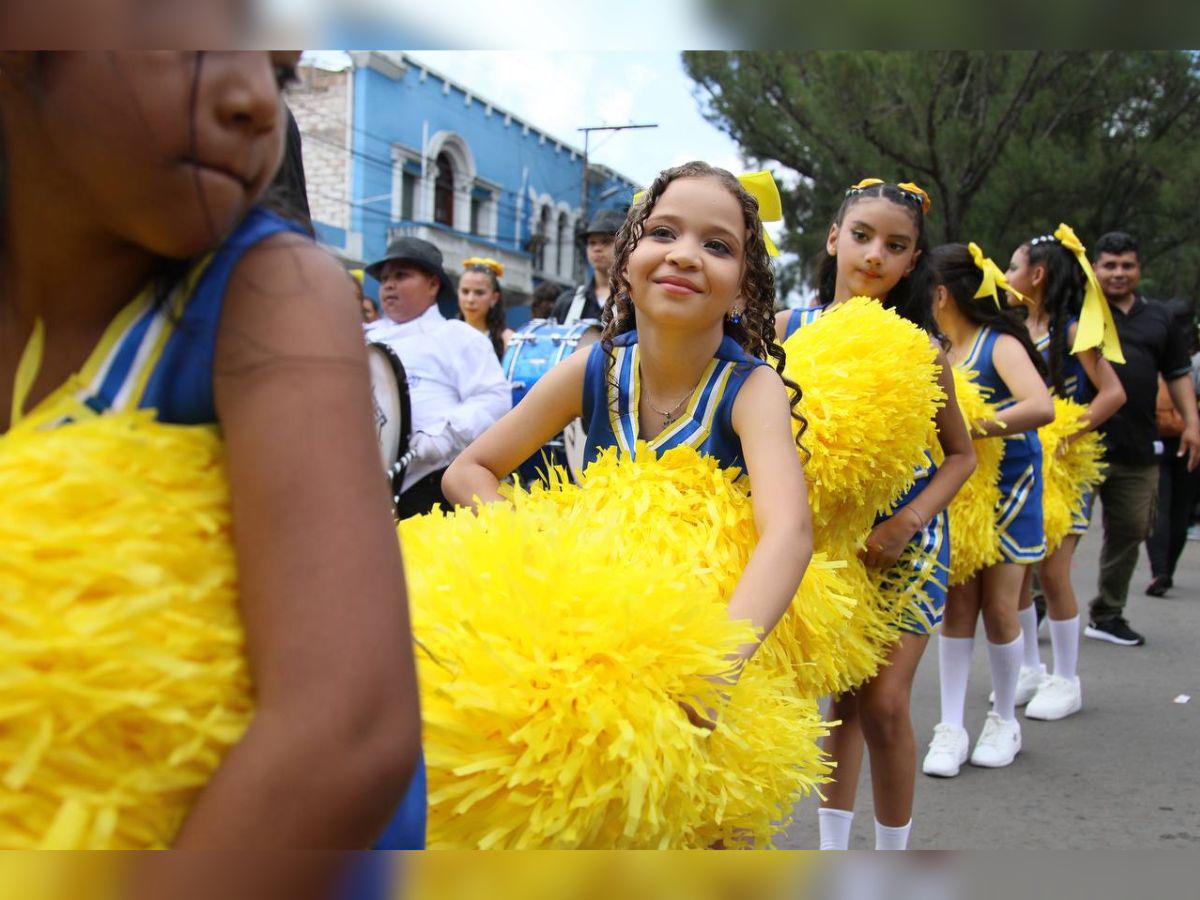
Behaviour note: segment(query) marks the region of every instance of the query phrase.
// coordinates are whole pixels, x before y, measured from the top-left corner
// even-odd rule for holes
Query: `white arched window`
[[[464,139],[458,134],[447,131],[439,131],[431,137],[425,149],[425,163],[422,189],[424,221],[431,220],[459,230],[469,230],[471,221],[471,202],[477,171],[473,155]]]

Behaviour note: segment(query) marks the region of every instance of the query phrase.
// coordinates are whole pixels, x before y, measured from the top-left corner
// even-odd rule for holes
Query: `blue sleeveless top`
[[[997,514],[1001,554],[1005,560],[1019,564],[1029,564],[1043,559],[1046,549],[1043,517],[1042,450],[1037,429],[1004,435],[999,484],[1001,499]],[[995,345],[1000,333],[984,326],[977,334],[966,359],[957,365],[978,372],[978,383],[986,390],[985,395],[1000,410],[1010,407],[1016,402],[994,365],[993,356]]]
[[[1090,402],[1092,393],[1090,381],[1078,357],[1068,351],[1063,362],[1064,397],[1086,406]],[[1050,334],[1048,333],[1035,342],[1036,349],[1041,352],[1048,365],[1050,361]],[[1078,322],[1078,318],[1071,318],[1067,326],[1068,330]],[[1050,385],[1052,392],[1054,386]]]
[[[85,367],[82,381],[75,398],[95,413],[152,407],[162,423],[189,425],[216,423],[212,381],[217,329],[230,275],[247,250],[268,237],[284,231],[302,232],[299,227],[266,210],[254,208],[216,251],[195,265],[164,298],[149,286],[116,315]]]
[[[218,328],[229,279],[246,252],[268,237],[283,232],[304,233],[298,226],[269,211],[255,207],[215,252],[189,272],[165,300],[147,290],[118,315],[117,327],[106,336],[103,359],[94,377],[85,387],[80,399],[95,412],[132,408],[155,409],[158,421],[168,424],[190,425],[211,424],[217,421],[213,388],[213,369]],[[424,762],[420,763],[403,801],[390,822],[378,846],[383,849],[420,849],[424,847],[426,795]]]
[[[823,306],[818,305],[792,309],[787,322],[784,339],[790,338],[794,333],[804,326],[816,320],[824,310]]]
[[[212,384],[217,331],[226,290],[232,273],[247,251],[270,236],[283,232],[304,233],[300,227],[267,210],[255,207],[213,256],[191,294],[182,314],[164,348],[140,402],[140,407],[157,409],[159,421],[178,424],[197,424],[216,422],[216,415]]]
[[[732,413],[737,394],[752,371],[765,362],[748,354],[732,339],[726,336],[702,376],[683,412],[647,444],[657,454],[676,446],[692,446],[703,455],[715,457],[723,468],[746,469],[740,441],[733,428]],[[609,358],[600,342],[592,346],[586,367],[583,390],[582,421],[586,433],[585,466],[595,460],[602,448],[617,446],[625,454],[634,455],[639,433],[640,373],[637,331],[630,331],[613,338],[612,378],[609,378]]]

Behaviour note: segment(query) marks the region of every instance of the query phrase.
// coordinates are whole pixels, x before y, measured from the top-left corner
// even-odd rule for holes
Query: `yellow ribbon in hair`
[[[497,278],[502,278],[504,274],[505,268],[503,264],[491,258],[472,257],[463,260],[463,265],[464,269],[468,269],[472,267],[484,267],[492,270]]]
[[[364,269],[360,268],[348,269],[348,272],[353,279],[362,285],[364,281],[365,273]]]
[[[931,208],[931,199],[926,191],[915,183],[906,182],[895,185],[901,190],[912,195],[919,200],[923,213],[927,215]],[[849,187],[849,191],[859,191],[885,183],[883,179],[872,177],[868,177]]]
[[[782,221],[782,201],[776,182],[769,171],[764,170],[737,176],[737,180],[748,193],[755,198],[758,203],[760,220],[764,223]],[[767,252],[770,257],[778,257],[779,250],[763,225],[762,235]],[[637,204],[645,195],[646,191],[640,191],[634,194],[633,203]]]
[[[1103,356],[1111,362],[1121,364],[1125,362],[1112,313],[1082,244],[1071,227],[1061,222],[1054,234],[1061,244],[1075,256],[1085,275],[1087,283],[1072,353],[1077,354],[1084,350],[1099,347]]]
[[[983,275],[980,287],[975,293],[974,298],[979,299],[991,296],[998,310],[1004,308],[999,297],[999,291],[1002,289],[1028,303],[1028,299],[1009,284],[1004,274],[992,260],[984,255],[980,247],[972,241],[968,245],[968,249],[976,266],[980,269]]]
[[[925,190],[914,183],[907,182],[896,185],[901,189],[920,198],[922,210],[924,214],[928,214],[931,208],[931,199]]]

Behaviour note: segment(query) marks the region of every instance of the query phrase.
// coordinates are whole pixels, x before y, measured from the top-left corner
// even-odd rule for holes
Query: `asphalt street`
[[[1084,710],[1059,722],[1037,722],[1020,715],[1024,747],[1012,767],[982,770],[965,764],[959,777],[947,780],[926,777],[918,770],[939,713],[936,637],[930,641],[916,678],[911,707],[919,746],[912,849],[1104,849],[1109,848],[1200,849],[1200,572],[1200,542],[1189,542],[1178,565],[1174,589],[1162,600],[1142,593],[1150,577],[1144,550],[1131,586],[1127,617],[1131,625],[1146,636],[1146,646],[1128,648],[1083,638],[1079,664]],[[1091,531],[1083,538],[1075,556],[1072,580],[1083,611],[1095,592],[1101,539],[1098,507]],[[966,725],[974,743],[986,713],[991,681],[980,627],[967,702]],[[817,848],[817,802],[810,797],[797,808],[795,819],[779,846],[797,849]],[[875,843],[868,766],[859,785],[851,849],[869,849]],[[1042,662],[1050,664],[1051,651],[1048,635],[1042,635]],[[1190,703],[1175,702],[1183,694],[1191,697]]]

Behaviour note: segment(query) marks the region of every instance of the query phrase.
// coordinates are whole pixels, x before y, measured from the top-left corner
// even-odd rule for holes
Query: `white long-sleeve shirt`
[[[404,366],[409,386],[413,434],[443,435],[442,445],[449,438],[450,451],[442,459],[413,462],[406,472],[402,488],[406,490],[423,477],[448,466],[463,449],[511,408],[512,395],[491,343],[486,336],[463,321],[445,319],[435,304],[419,317],[402,324],[383,318],[365,327],[366,340],[385,343],[395,351]]]

